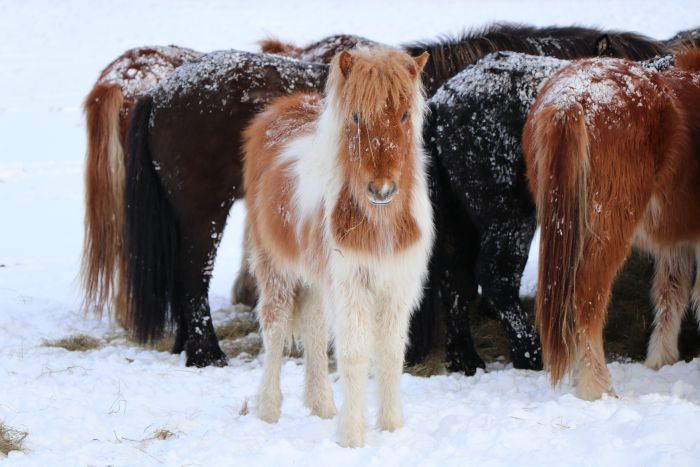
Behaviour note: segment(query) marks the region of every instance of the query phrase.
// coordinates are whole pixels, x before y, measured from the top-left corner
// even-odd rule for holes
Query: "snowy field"
[[[227,48],[255,50],[255,41],[270,34],[301,43],[345,31],[391,44],[423,39],[500,19],[542,25],[580,24],[637,31],[663,39],[680,30],[700,25],[700,2],[693,0],[667,2],[582,0],[575,2],[489,1],[399,2],[316,0],[312,1],[264,0],[236,8],[234,1],[149,0],[106,1],[0,0],[0,369],[0,423],[27,433],[23,451],[0,457],[1,465],[71,466],[138,465],[340,465],[389,466],[402,465],[700,465],[700,359],[652,372],[636,362],[610,364],[617,397],[588,403],[575,398],[569,383],[553,390],[543,373],[516,370],[496,364],[470,378],[455,374],[422,378],[404,375],[401,384],[406,425],[394,433],[378,432],[373,426],[376,397],[370,392],[366,448],[345,451],[335,444],[335,423],[310,416],[302,404],[303,371],[297,359],[284,364],[282,379],[285,396],[280,422],[271,426],[248,414],[261,374],[260,360],[233,359],[227,368],[187,369],[183,357],[127,345],[114,324],[80,313],[77,277],[82,236],[84,127],[80,104],[102,68],[127,48],[155,44],[177,44],[203,51]],[[211,293],[212,309],[225,307],[240,257],[242,207],[235,207],[217,260]],[[74,352],[43,346],[44,341],[84,333],[109,343],[91,352]],[[336,374],[332,374],[337,405],[342,401]],[[217,323],[227,317],[221,310],[214,315]]]

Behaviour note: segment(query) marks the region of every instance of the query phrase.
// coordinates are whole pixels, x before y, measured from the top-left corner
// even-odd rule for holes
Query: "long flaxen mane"
[[[360,117],[371,122],[381,117],[386,106],[396,109],[404,102],[412,102],[424,100],[422,90],[415,78],[418,69],[414,60],[407,56],[404,52],[386,47],[375,47],[373,48],[359,48],[347,54],[337,54],[332,63],[326,87],[326,93],[330,101],[338,105],[338,109],[341,117],[351,117],[352,113],[358,113]],[[352,72],[345,76],[343,70],[350,68]],[[353,57],[352,63],[346,61],[348,56]],[[423,110],[422,106],[415,109],[419,111]]]

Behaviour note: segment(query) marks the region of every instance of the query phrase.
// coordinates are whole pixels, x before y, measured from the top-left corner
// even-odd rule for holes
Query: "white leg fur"
[[[678,344],[678,339],[681,323],[690,297],[694,259],[694,252],[686,247],[675,247],[662,250],[656,254],[655,271],[652,289],[652,294],[655,305],[655,311],[654,328],[649,343],[645,365],[653,369],[658,369],[663,366],[677,362],[679,357]]]
[[[305,405],[311,410],[311,414],[327,419],[331,418],[337,413],[328,374],[328,331],[323,306],[323,301],[319,290],[314,288],[302,288],[297,295],[297,302],[300,313],[300,332],[303,346],[305,366]]]
[[[378,387],[379,403],[379,408],[377,416],[377,425],[380,430],[393,431],[403,425],[403,414],[400,399],[400,378],[403,371],[404,355],[407,338],[410,313],[410,305],[400,301],[397,295],[386,297],[379,302],[375,322],[375,348],[376,378]]]
[[[692,293],[691,302],[695,316],[697,322],[700,330],[700,273],[696,272],[695,281]],[[700,245],[695,246],[695,259],[696,269],[700,264]]]
[[[602,351],[603,345],[595,345],[595,341],[588,338],[585,330],[579,332],[578,337],[580,341],[578,345],[578,354],[575,365],[573,375],[573,381],[575,388],[577,397],[586,400],[596,400],[601,398],[604,393],[614,397],[616,395],[612,385],[611,377],[605,361],[605,356]],[[595,339],[602,339],[602,332],[598,331],[592,333]]]
[[[337,443],[344,447],[360,447],[364,446],[365,426],[365,417],[364,413],[366,389],[368,378],[370,343],[373,335],[371,313],[373,302],[365,285],[353,280],[334,284],[332,288],[335,316],[334,327],[336,354],[341,385],[343,389],[344,400],[337,422]]]
[[[267,277],[268,281],[261,281],[260,300],[258,307],[259,319],[261,326],[265,351],[262,379],[257,399],[256,412],[259,418],[270,423],[277,422],[280,416],[282,397],[280,382],[280,376],[282,360],[285,344],[291,333],[291,324],[294,300],[294,289],[268,269],[265,276],[259,274],[258,277]]]

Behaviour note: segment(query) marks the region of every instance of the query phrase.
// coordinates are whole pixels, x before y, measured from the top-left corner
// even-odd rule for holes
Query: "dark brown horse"
[[[652,293],[655,303],[655,327],[649,346],[648,365],[655,367],[678,359],[676,343],[681,319],[692,296],[696,303],[700,297],[700,286],[693,268],[700,239],[700,48],[676,55],[676,67],[659,73],[628,61],[613,59],[583,60],[562,68],[546,83],[530,111],[522,137],[529,185],[536,200],[541,233],[537,301],[537,321],[543,345],[543,356],[554,384],[572,369],[578,397],[596,399],[614,391],[604,358],[602,332],[613,280],[633,245],[652,253],[657,264]]]
[[[208,287],[215,254],[231,204],[242,195],[240,140],[242,131],[249,121],[271,98],[294,91],[321,91],[328,66],[274,56],[237,52],[217,52],[181,66],[140,101],[135,111],[130,132],[130,152],[126,192],[126,249],[128,253],[128,318],[143,341],[158,337],[169,319],[179,325],[174,352],[186,349],[188,365],[224,364],[225,358],[214,335],[208,304]],[[596,53],[596,41],[604,31],[581,28],[534,28],[523,26],[497,25],[458,38],[403,47],[414,56],[426,51],[432,55],[423,76],[429,95],[447,79],[483,55],[501,49],[515,49],[538,54],[546,53],[561,57],[589,56]],[[434,307],[434,298],[426,308]],[[423,333],[428,326],[419,327]]]

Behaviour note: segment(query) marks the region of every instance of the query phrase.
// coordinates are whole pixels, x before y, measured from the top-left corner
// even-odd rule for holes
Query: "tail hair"
[[[586,207],[589,142],[583,110],[579,103],[573,103],[564,109],[545,106],[529,119],[526,127],[525,150],[530,152],[529,162],[534,160],[536,171],[536,201],[541,232],[539,256],[538,290],[536,300],[536,322],[541,338],[545,367],[550,370],[552,383],[557,384],[570,369],[577,352],[576,324],[578,320],[576,306],[576,279],[583,257],[584,236],[588,228],[588,215]]]
[[[167,323],[173,324],[175,317],[171,311],[173,301],[176,257],[179,246],[179,230],[177,221],[163,188],[151,155],[149,143],[149,121],[153,104],[151,96],[147,95],[139,100],[134,110],[129,132],[129,153],[125,194],[125,239],[127,287],[126,292],[127,324],[140,342],[153,341],[161,336]]]
[[[675,55],[675,59],[677,68],[687,71],[692,72],[696,72],[700,71],[700,46],[695,45],[680,52]]]
[[[84,103],[87,132],[87,147],[85,173],[85,205],[84,236],[80,276],[83,287],[83,307],[100,313],[120,295],[123,263],[122,237],[124,220],[123,215],[123,191],[125,174],[124,151],[120,135],[120,114],[124,98],[120,86],[97,84],[87,96]],[[117,306],[115,310],[118,316],[124,310]]]

